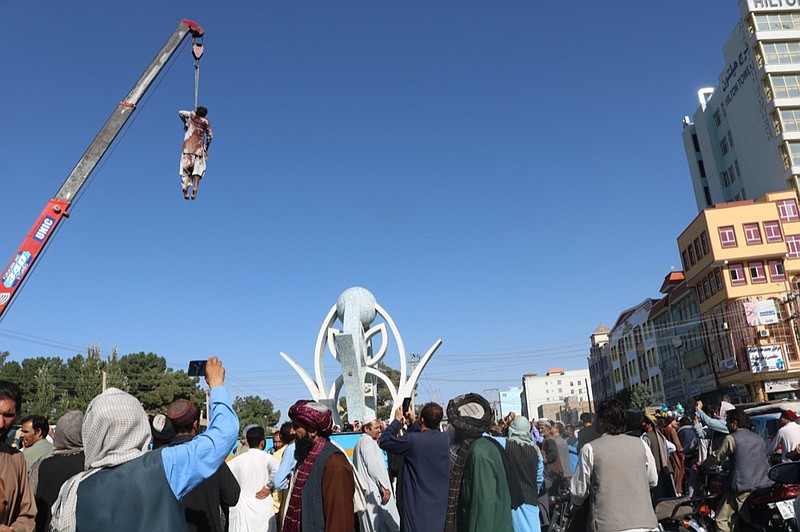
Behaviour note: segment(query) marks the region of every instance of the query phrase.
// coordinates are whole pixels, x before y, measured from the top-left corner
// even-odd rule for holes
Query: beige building
[[[702,211],[677,239],[687,284],[695,289],[699,302],[701,324],[711,367],[721,388],[729,390],[733,398],[742,400],[766,400],[765,381],[769,390],[771,383],[800,376],[796,317],[797,311],[796,300],[800,270],[800,215],[796,191],[784,191],[766,194],[754,200],[720,204]]]

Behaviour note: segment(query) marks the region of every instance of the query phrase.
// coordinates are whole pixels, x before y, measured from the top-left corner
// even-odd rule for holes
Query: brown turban
[[[331,411],[327,406],[321,403],[309,400],[299,400],[289,410],[289,416],[291,420],[310,430],[322,433],[328,433],[332,431],[333,424]]]

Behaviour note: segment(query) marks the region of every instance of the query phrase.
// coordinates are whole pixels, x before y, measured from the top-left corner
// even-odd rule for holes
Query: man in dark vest
[[[221,518],[220,511],[227,517],[229,508],[237,504],[241,488],[227,465],[223,463],[212,476],[204,481],[185,496],[182,501],[186,520],[186,532],[223,532],[224,528]],[[198,434],[200,413],[200,407],[195,403],[182,398],[171,404],[166,413],[176,433],[169,446],[179,445],[190,441]]]
[[[571,481],[571,499],[574,506],[582,506],[588,499],[589,505],[589,530],[596,532],[614,532],[634,530],[658,530],[658,524],[650,498],[650,488],[657,484],[658,477],[654,458],[647,444],[638,438],[627,435],[626,413],[624,408],[616,399],[599,403],[596,410],[596,429],[603,435],[587,443],[582,447],[575,473]]]
[[[731,466],[725,487],[725,494],[719,505],[716,518],[717,528],[720,532],[728,532],[734,529],[739,519],[747,519],[745,501],[752,490],[771,485],[772,481],[768,477],[769,466],[766,451],[766,444],[760,436],[750,430],[751,424],[748,416],[742,410],[732,409],[726,413],[726,422],[729,433],[718,450],[714,451],[701,465],[706,468],[717,465],[729,457]]]
[[[295,446],[296,470],[290,490],[288,504],[282,528],[283,532],[352,532],[355,526],[354,511],[354,501],[355,483],[353,470],[345,454],[328,440],[333,428],[331,411],[324,404],[307,400],[300,400],[288,410],[296,435]]]
[[[147,452],[152,437],[147,415],[139,401],[131,395],[115,388],[109,388],[94,398],[88,405],[82,429],[86,470],[65,482],[54,505],[51,526],[54,532],[65,532],[102,530],[118,532],[186,531],[186,521],[181,500],[198,485],[217,471],[236,442],[239,422],[224,384],[225,371],[218,357],[211,357],[206,364],[206,380],[210,388],[210,422],[207,430],[188,442]]]

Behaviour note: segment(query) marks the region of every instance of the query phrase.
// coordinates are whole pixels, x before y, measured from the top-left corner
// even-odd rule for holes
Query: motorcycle
[[[745,501],[747,520],[742,519],[737,528],[748,531],[761,532],[773,532],[784,531],[799,532],[795,512],[795,500],[800,494],[800,462],[788,462],[771,466],[767,476],[775,483],[770,486],[753,490]],[[706,485],[708,495],[721,499],[724,494],[723,487],[727,473],[718,468],[706,473],[708,477]]]
[[[567,490],[562,490],[558,494],[549,496],[549,502],[551,510],[550,522],[548,532],[567,532],[571,522],[571,512],[572,508],[571,499],[571,493]]]
[[[694,532],[708,532],[715,529],[713,504],[718,496],[710,494],[691,497],[677,497],[662,499],[654,501],[654,509],[659,525],[659,529],[665,531],[673,531],[688,530]]]

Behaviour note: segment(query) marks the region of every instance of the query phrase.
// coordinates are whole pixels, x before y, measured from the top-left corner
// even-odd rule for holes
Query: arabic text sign
[[[783,348],[782,344],[771,344],[763,346],[752,346],[747,348],[748,356],[752,372],[757,373],[768,371],[780,371],[786,369],[785,362],[783,356]]]

